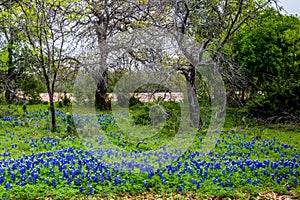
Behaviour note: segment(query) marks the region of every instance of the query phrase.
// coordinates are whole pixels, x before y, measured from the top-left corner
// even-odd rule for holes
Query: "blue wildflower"
[[[9,182],[7,182],[4,187],[6,188],[4,189],[11,189],[12,187]]]
[[[227,183],[228,188],[229,187],[231,186],[231,182],[229,180]]]
[[[77,177],[76,181],[76,185],[80,185],[80,181],[81,183],[80,178],[81,177]]]
[[[55,189],[56,187],[56,180],[54,179],[52,179],[52,185]]]
[[[183,189],[181,185],[179,188],[179,191],[182,195],[183,193]]]
[[[93,193],[93,189],[91,185],[89,189],[89,194],[92,195]]]
[[[278,178],[277,181],[278,184],[280,184],[281,180],[281,178]]]

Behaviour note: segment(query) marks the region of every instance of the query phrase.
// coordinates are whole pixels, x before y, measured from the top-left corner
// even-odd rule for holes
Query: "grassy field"
[[[61,108],[57,113],[58,132],[54,133],[50,132],[50,118],[47,105],[38,105],[34,106],[1,106],[0,129],[0,198],[5,199],[88,199],[113,198],[118,199],[131,198],[140,199],[144,198],[151,199],[207,199],[211,198],[246,199],[254,199],[258,197],[267,199],[285,197],[299,199],[300,165],[300,151],[299,147],[300,135],[300,126],[288,124],[280,124],[265,126],[241,120],[243,113],[238,113],[229,108],[223,132],[214,143],[214,148],[205,156],[201,151],[207,134],[203,131],[193,134],[192,141],[181,148],[168,151],[168,146],[177,136],[179,110],[175,105],[165,105],[168,113],[168,119],[161,127],[157,133],[152,133],[147,111],[147,106],[139,106],[132,108],[130,117],[132,125],[126,130],[122,130],[116,122],[114,117],[108,113],[80,116],[71,113],[72,108]],[[204,113],[205,124],[209,124],[209,117]]]

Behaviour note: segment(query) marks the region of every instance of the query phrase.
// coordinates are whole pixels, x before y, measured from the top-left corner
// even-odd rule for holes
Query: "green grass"
[[[105,182],[99,185],[93,185],[96,192],[93,196],[89,196],[87,186],[84,193],[78,193],[78,186],[74,185],[66,188],[66,182],[60,182],[55,189],[50,184],[38,184],[34,185],[28,184],[22,187],[15,185],[12,190],[5,190],[2,185],[0,189],[1,197],[12,197],[16,199],[30,199],[51,197],[56,199],[71,198],[85,199],[88,195],[91,199],[103,197],[110,198],[121,198],[127,195],[138,199],[149,196],[155,198],[159,196],[165,198],[171,196],[178,199],[188,198],[191,193],[195,198],[206,199],[212,197],[246,199],[253,198],[260,195],[265,191],[272,191],[279,195],[290,195],[295,197],[299,196],[299,186],[293,186],[290,192],[287,191],[284,184],[278,185],[274,185],[270,177],[266,178],[259,175],[262,183],[254,186],[245,184],[246,179],[254,175],[249,169],[243,175],[238,172],[234,173],[234,177],[230,178],[235,187],[234,189],[213,184],[213,179],[209,178],[205,183],[201,183],[201,187],[198,191],[195,185],[187,182],[183,189],[184,194],[179,194],[178,189],[178,185],[183,185],[183,180],[189,180],[192,178],[199,179],[202,178],[194,174],[193,176],[187,173],[180,178],[173,175],[165,175],[165,179],[166,185],[162,185],[158,176],[154,175],[149,181],[146,174],[133,173],[131,174],[123,174],[121,177],[127,180],[126,184],[122,184],[117,188],[110,182]],[[3,110],[8,109],[11,114],[19,118],[13,123],[3,121],[0,127],[0,139],[2,150],[0,149],[1,154],[9,150],[12,158],[18,158],[23,155],[29,155],[33,152],[35,153],[51,151],[54,152],[62,149],[71,147],[85,150],[91,148],[86,144],[93,144],[93,148],[97,146],[97,142],[92,137],[89,141],[88,137],[75,138],[71,135],[67,136],[66,129],[67,123],[65,117],[59,117],[57,122],[60,132],[50,133],[50,118],[44,118],[38,121],[39,113],[36,114],[36,120],[31,120],[25,117],[22,106],[6,106],[0,106]],[[262,161],[266,159],[272,161],[281,160],[281,155],[271,150],[267,154],[263,153],[259,156],[257,155],[265,141],[271,141],[276,138],[273,149],[280,148],[282,143],[291,145],[294,147],[285,150],[287,157],[291,156],[294,152],[299,154],[300,127],[292,124],[280,124],[265,126],[253,126],[253,123],[246,124],[241,119],[245,113],[237,112],[232,109],[228,109],[224,130],[219,139],[224,139],[223,144],[222,142],[212,150],[213,155],[221,155],[227,152],[240,152],[243,156],[237,155],[227,156],[232,159],[239,158],[243,158],[247,153],[251,152],[249,159],[258,160]],[[170,141],[176,132],[178,120],[178,106],[167,105],[167,111],[171,117],[169,121],[165,122],[163,128],[157,133],[152,136],[145,139],[146,144],[142,144],[137,147],[138,139],[133,139],[126,133],[121,133],[120,127],[114,124],[110,124],[99,132],[99,130],[92,130],[91,134],[105,135],[107,139],[103,142],[109,142],[107,149],[113,145],[124,152],[137,151],[142,150],[146,152],[153,150],[157,150],[166,143]],[[137,134],[144,131],[146,133],[149,128],[150,124],[143,109],[137,107],[131,110],[132,120],[128,121],[125,129],[131,130]],[[205,131],[202,133],[197,133],[193,143],[188,145],[190,145],[189,150],[198,151],[202,144],[198,138],[205,138]],[[37,110],[49,109],[47,105],[35,105],[26,107],[27,112]],[[44,145],[40,140],[49,137],[60,142],[58,143]],[[241,142],[246,143],[255,140],[255,145],[250,149],[240,146]],[[209,170],[212,176],[220,175],[221,171],[213,171]],[[229,178],[227,174],[225,177],[220,177],[220,181],[226,182]],[[25,144],[25,141],[35,140],[35,146],[30,146],[30,142]],[[48,171],[45,171],[43,176],[51,178]],[[142,186],[144,180],[147,180],[147,189]],[[71,107],[62,109],[67,112],[71,112]],[[16,126],[15,122],[24,124],[21,126]],[[211,159],[206,157],[201,160],[209,161]],[[110,132],[116,133],[116,136],[110,136]],[[85,145],[82,143],[82,139],[87,139]],[[132,185],[130,180],[135,180],[136,184]],[[292,180],[288,180],[289,184],[293,185]],[[288,173],[288,171],[280,171],[280,173]],[[238,183],[242,179],[244,183]],[[141,116],[144,120],[139,121]],[[15,143],[16,147],[12,148]],[[263,173],[260,169],[259,173]],[[88,184],[85,180],[84,184]]]

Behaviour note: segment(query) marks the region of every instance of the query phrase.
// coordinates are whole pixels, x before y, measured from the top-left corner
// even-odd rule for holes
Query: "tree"
[[[237,31],[246,23],[258,13],[273,2],[272,0],[258,1],[251,0],[251,1],[240,0],[230,1],[226,0],[216,1],[205,1],[181,0],[179,1],[170,1],[171,9],[170,16],[166,19],[173,19],[167,27],[175,27],[175,36],[181,49],[188,61],[174,65],[185,77],[188,87],[188,96],[191,112],[191,116],[192,126],[202,126],[202,121],[200,115],[199,105],[197,101],[195,82],[196,74],[196,65],[205,66],[212,65],[213,62],[220,64],[224,61],[223,49]],[[186,49],[186,45],[182,45],[183,39],[186,34],[199,42],[199,48],[197,52],[190,52]],[[211,59],[205,60],[204,54],[210,55]],[[218,92],[215,89],[214,92]],[[224,69],[222,72],[225,73]]]
[[[33,55],[39,64],[35,66],[36,73],[43,77],[47,92],[49,96],[51,116],[51,130],[56,132],[56,119],[55,108],[53,99],[55,90],[55,85],[60,71],[64,65],[64,61],[71,59],[68,53],[74,48],[69,43],[71,40],[72,21],[70,15],[68,15],[70,8],[73,4],[69,0],[69,2],[57,0],[48,0],[44,1],[40,0],[35,0],[33,1],[26,1],[18,2],[18,7],[22,12],[19,18],[20,27],[26,36],[27,42],[30,46],[32,57]]]
[[[16,80],[20,78],[21,75],[24,75],[24,73],[28,67],[26,66],[28,53],[27,55],[28,50],[24,45],[23,39],[24,39],[23,35],[17,24],[17,19],[11,11],[12,9],[16,9],[16,3],[8,1],[0,6],[0,14],[1,18],[0,23],[0,36],[1,40],[0,53],[0,65],[1,73],[0,80],[2,84],[2,89],[5,93],[5,98],[7,103],[12,103],[16,96],[17,95]]]
[[[188,87],[188,94],[190,106],[191,113],[192,126],[202,125],[196,93],[195,80],[196,74],[195,70],[197,65],[207,65],[213,62],[220,62],[224,58],[222,51],[224,47],[235,33],[248,21],[273,1],[271,0],[259,1],[248,1],[242,0],[230,1],[226,0],[218,1],[196,1],[192,0],[172,1],[100,1],[102,2],[96,1],[85,1],[86,6],[83,10],[88,12],[85,19],[80,23],[92,31],[93,38],[97,41],[100,54],[99,57],[101,68],[97,80],[96,104],[104,109],[107,107],[105,101],[106,87],[106,76],[108,68],[106,62],[109,51],[105,46],[107,39],[121,32],[134,29],[136,24],[143,24],[146,26],[153,26],[173,30],[174,36],[177,40],[180,47],[185,47],[181,44],[183,41],[183,37],[187,35],[192,37],[200,43],[198,54],[198,59],[186,49],[181,49],[189,60],[178,65],[174,64],[174,67],[185,76]],[[132,60],[140,61],[144,59],[129,51],[129,55]],[[203,59],[203,54],[208,52],[213,59],[207,61]],[[192,57],[195,61],[190,61]]]
[[[118,34],[129,30],[141,24],[146,24],[148,20],[153,17],[153,11],[158,11],[157,5],[159,1],[146,1],[128,0],[122,1],[118,0],[114,1],[108,0],[104,1],[96,0],[85,0],[79,5],[80,7],[75,11],[76,15],[84,16],[77,21],[79,33],[79,37],[90,39],[86,42],[90,44],[88,48],[90,52],[92,59],[90,59],[91,63],[87,64],[87,70],[94,70],[94,79],[97,84],[97,88],[95,96],[95,107],[101,110],[106,110],[110,107],[106,101],[106,95],[108,86],[107,83],[108,82],[107,77],[110,72],[108,70],[120,68],[124,68],[124,65],[120,67],[120,65],[112,64],[108,65],[107,59],[109,54],[115,49],[115,47],[107,48],[107,41]],[[95,71],[92,66],[98,66],[97,73]],[[97,60],[91,60],[97,57]],[[134,61],[134,58],[130,59]],[[127,54],[127,56],[131,56]]]
[[[250,112],[254,115],[260,117],[266,117],[281,118],[290,117],[294,120],[293,116],[299,116],[299,112],[300,66],[299,60],[300,56],[300,42],[299,38],[300,24],[300,19],[294,16],[286,16],[273,9],[267,9],[261,13],[255,21],[244,27],[234,39],[234,52],[235,58],[245,70],[245,75],[248,79],[248,87],[244,89],[249,95],[247,102]]]

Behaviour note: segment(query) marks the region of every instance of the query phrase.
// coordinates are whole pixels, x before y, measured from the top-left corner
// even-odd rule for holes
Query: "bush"
[[[70,97],[68,97],[66,92],[64,92],[64,96],[62,98],[62,104],[65,106],[70,106],[71,105],[71,101]]]
[[[10,105],[1,106],[0,112],[0,116],[18,116],[19,114],[17,106],[15,105],[10,104]]]
[[[149,108],[150,108],[149,104],[137,104],[129,108],[132,112],[132,116],[133,122],[137,125],[150,125],[151,117],[150,119],[149,112]]]
[[[43,101],[39,98],[33,98],[35,99],[30,99],[28,102],[29,105],[35,105],[43,103],[41,102]]]
[[[175,131],[177,131],[180,123],[181,111],[180,105],[179,103],[171,102],[161,102],[160,104],[152,103],[140,103],[130,107],[131,113],[131,117],[133,121],[136,125],[150,125],[154,125],[158,123],[165,122],[165,129],[171,129],[173,130],[175,126]]]
[[[140,98],[137,98],[133,96],[131,96],[129,100],[129,107],[131,107],[137,105],[141,105],[142,103],[140,100]]]
[[[62,108],[64,106],[62,101],[59,101],[58,104],[58,108]]]
[[[6,104],[5,96],[4,93],[0,93],[0,104]]]

